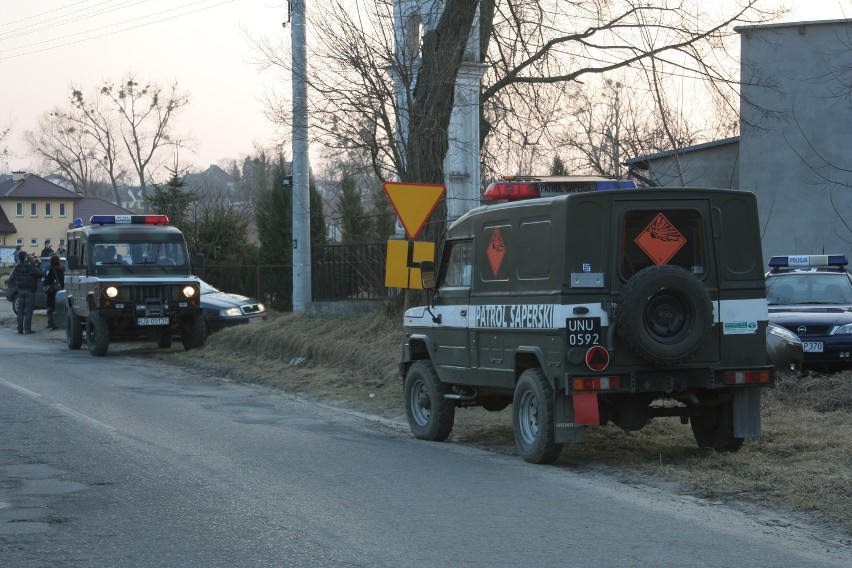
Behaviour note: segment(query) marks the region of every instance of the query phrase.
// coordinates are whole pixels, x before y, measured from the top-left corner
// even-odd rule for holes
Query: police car
[[[69,349],[80,349],[84,338],[91,355],[104,356],[111,341],[149,339],[156,340],[159,347],[169,347],[176,336],[187,350],[204,345],[206,333],[200,300],[200,284],[198,278],[194,276],[183,234],[175,227],[169,225],[168,217],[163,215],[95,215],[85,226],[79,218],[67,233],[66,312],[66,336]]]
[[[511,404],[517,453],[533,464],[554,462],[565,443],[582,442],[586,428],[611,422],[626,430],[641,430],[651,419],[669,416],[690,424],[698,446],[721,451],[737,451],[746,437],[760,436],[760,399],[762,390],[774,383],[774,369],[767,363],[766,342],[768,319],[756,198],[750,192],[714,189],[678,188],[636,189],[633,183],[602,178],[561,176],[504,179],[488,186],[484,206],[471,210],[449,226],[440,261],[419,263],[423,287],[429,291],[427,304],[406,310],[400,372],[408,421],[415,438],[444,441],[452,430],[457,408],[479,406],[494,412]]]
[[[802,341],[805,368],[835,368],[852,367],[852,278],[846,268],[848,261],[847,256],[840,254],[824,255],[805,255],[773,256],[769,262],[770,271],[766,275],[767,300],[770,321],[795,333]]]

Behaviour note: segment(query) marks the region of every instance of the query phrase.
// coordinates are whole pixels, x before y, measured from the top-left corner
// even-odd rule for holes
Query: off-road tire
[[[158,337],[158,348],[170,348],[172,345],[172,336],[171,332],[167,332],[162,334]]]
[[[516,446],[520,456],[528,462],[538,464],[549,464],[555,462],[562,450],[562,444],[555,443],[554,416],[554,400],[553,391],[546,377],[540,368],[526,369],[521,375],[515,389],[513,401],[513,428]]]
[[[202,348],[206,339],[206,329],[203,316],[199,314],[186,319],[183,323],[183,329],[181,339],[184,349],[188,351],[195,348]]]
[[[71,310],[68,306],[66,314],[66,339],[68,348],[72,350],[77,350],[81,348],[83,341],[83,328],[79,319]]]
[[[454,425],[455,409],[455,404],[453,400],[445,398],[446,394],[450,393],[450,387],[446,384],[441,382],[431,361],[427,360],[413,362],[406,375],[404,382],[404,397],[406,412],[412,433],[419,439],[433,441],[443,441],[447,439]]]
[[[701,408],[700,414],[691,416],[690,422],[694,437],[699,447],[716,451],[735,452],[739,450],[745,439],[734,437],[733,416],[733,402],[727,402],[718,405]]]
[[[646,361],[660,365],[672,365],[686,360],[698,350],[713,327],[713,307],[708,292],[700,280],[688,271],[678,266],[660,265],[646,268],[638,272],[628,281],[619,300],[615,319],[618,334],[631,350]]]
[[[86,342],[90,353],[94,356],[104,356],[107,352],[109,344],[109,329],[107,321],[95,312],[90,312],[86,322]]]

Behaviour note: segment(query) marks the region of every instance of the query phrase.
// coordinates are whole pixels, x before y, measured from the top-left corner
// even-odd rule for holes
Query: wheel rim
[[[648,330],[661,341],[668,343],[679,340],[688,330],[690,319],[689,310],[682,298],[669,292],[663,292],[651,298],[645,309],[645,320]]]
[[[538,436],[539,431],[538,400],[532,391],[523,392],[518,411],[519,423],[519,430],[521,437],[526,444],[530,444],[534,443]]]
[[[427,426],[431,417],[431,400],[425,382],[419,380],[415,382],[411,391],[410,406],[413,419],[420,426]]]

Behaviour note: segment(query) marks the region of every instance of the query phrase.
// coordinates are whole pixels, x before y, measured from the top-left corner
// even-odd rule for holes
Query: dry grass
[[[813,514],[832,525],[852,532],[852,371],[832,375],[784,376],[763,399],[763,437],[747,441],[742,450],[733,454],[708,452],[697,448],[689,427],[681,425],[677,419],[656,419],[640,432],[625,432],[612,425],[587,429],[586,443],[567,446],[556,465],[582,471],[608,471],[629,482],[666,485],[680,491],[718,499],[760,504]],[[204,349],[185,353],[177,350],[171,354],[181,362],[239,381],[261,383],[313,398],[390,418],[404,419],[400,378],[396,375],[402,340],[400,317],[377,312],[367,316],[321,319],[291,314],[276,316],[264,324],[230,329],[213,335]],[[492,413],[478,409],[459,409],[451,441],[514,455],[511,408]]]

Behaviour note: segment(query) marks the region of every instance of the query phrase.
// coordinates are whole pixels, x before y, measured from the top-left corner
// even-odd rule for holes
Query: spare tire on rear
[[[688,271],[678,266],[658,265],[640,270],[629,280],[618,303],[615,319],[618,334],[632,351],[645,360],[656,364],[665,365],[678,363],[688,358],[698,350],[713,326],[713,307],[708,292],[700,280]]]

